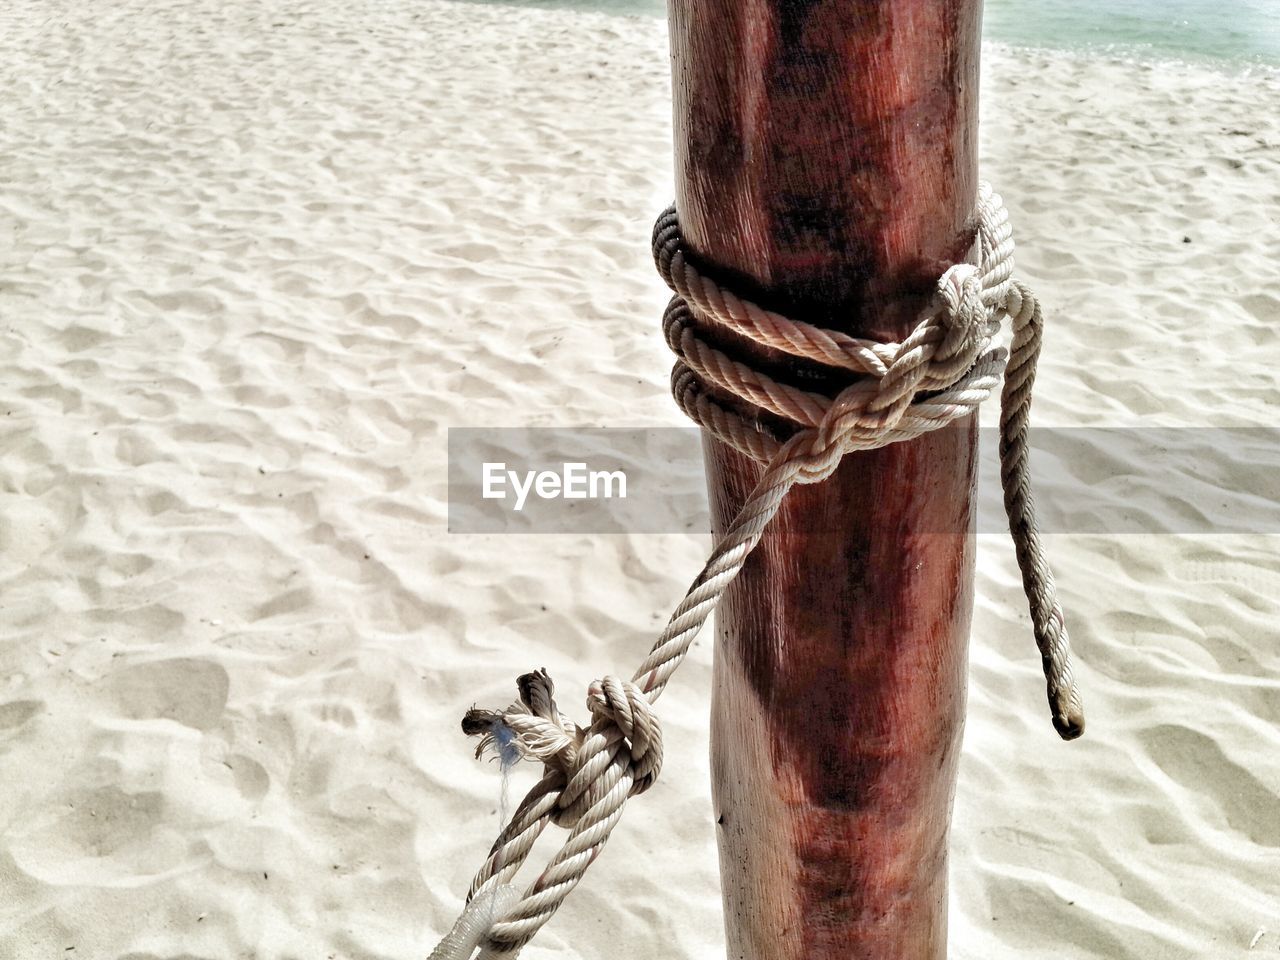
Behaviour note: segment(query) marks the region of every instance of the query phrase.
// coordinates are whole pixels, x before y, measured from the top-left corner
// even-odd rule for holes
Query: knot
[[[617,727],[629,743],[633,781],[630,794],[634,796],[644,792],[655,782],[662,764],[662,739],[661,728],[647,696],[635,683],[611,675],[592,683],[588,692],[587,705],[594,719],[608,721]]]
[[[572,827],[595,800],[594,788],[615,752],[627,751],[625,759],[633,778],[628,796],[642,793],[655,783],[662,761],[662,730],[645,693],[634,683],[610,675],[590,685],[586,703],[594,721],[589,729],[583,729],[559,711],[554,700],[554,683],[545,669],[522,675],[518,680],[519,700],[502,711],[473,708],[463,717],[463,732],[482,737],[476,752],[477,758],[491,747],[504,761],[518,759],[540,761],[548,774],[556,775],[564,787],[554,820],[562,826]]]
[[[966,386],[980,379],[974,369],[990,346],[998,325],[983,298],[982,280],[977,267],[963,263],[948,269],[939,280],[934,295],[911,334],[900,343],[887,345],[890,351],[884,374],[873,380],[855,382],[834,397],[815,426],[795,436],[788,454],[793,463],[796,483],[818,483],[833,473],[846,454],[913,436],[949,421],[970,411],[961,407],[942,408],[930,401],[927,410],[918,403],[921,394]],[[911,426],[903,421],[914,413]]]
[[[984,267],[957,263],[943,274],[911,333],[900,342],[884,343],[863,339],[787,317],[739,297],[704,273],[684,249],[677,213],[671,207],[658,219],[653,236],[654,257],[660,272],[674,294],[663,318],[664,336],[678,358],[672,381],[681,407],[715,435],[761,462],[773,462],[785,446],[788,478],[797,483],[815,483],[832,474],[845,454],[908,439],[970,414],[996,387],[993,341],[999,325],[1000,304],[987,301]],[[832,398],[782,381],[721,351],[704,337],[693,308],[705,322],[724,327],[763,346],[857,375],[858,379]],[[790,422],[795,429],[786,445],[771,437],[765,424],[724,403],[724,394]]]
[[[968,264],[958,264],[949,268],[938,281],[932,305],[937,314],[944,337],[933,354],[931,376],[936,379],[953,381],[973,365],[985,343],[994,332],[989,327],[989,313],[983,298],[983,285],[978,267]]]

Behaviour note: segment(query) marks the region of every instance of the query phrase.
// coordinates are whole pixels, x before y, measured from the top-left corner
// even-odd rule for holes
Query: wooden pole
[[[976,424],[971,420],[913,441],[847,457],[838,472],[820,485],[795,488],[719,610],[711,758],[730,960],[939,960],[946,956],[947,836],[963,722],[973,572],[972,495],[975,479]],[[969,252],[975,196],[980,0],[669,0],[675,114],[677,201],[686,242],[700,259],[757,301],[830,328],[887,340],[905,336],[942,271]],[[715,533],[723,532],[761,468],[719,442],[704,440]],[[811,387],[825,383],[812,369],[715,330],[704,330],[723,349]]]

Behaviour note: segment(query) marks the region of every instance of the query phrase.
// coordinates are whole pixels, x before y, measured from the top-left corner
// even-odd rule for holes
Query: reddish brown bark
[[[969,422],[917,440],[850,457],[823,484],[795,489],[719,610],[711,754],[730,960],[935,960],[946,956],[947,837],[963,719],[973,571],[972,504],[977,427]],[[686,240],[702,261],[767,305],[855,334],[896,339],[908,332],[941,271],[968,252],[976,184],[976,138],[980,0],[669,0],[675,107],[677,201]],[[705,442],[715,532],[722,532],[760,472],[756,464],[708,438]],[[708,338],[786,378],[834,389],[839,383],[826,374],[709,329]]]

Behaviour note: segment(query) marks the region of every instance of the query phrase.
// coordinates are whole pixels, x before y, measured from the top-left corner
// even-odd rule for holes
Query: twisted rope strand
[[[519,678],[520,699],[504,711],[470,710],[463,731],[485,735],[481,749],[498,737],[526,758],[543,762],[545,771],[496,840],[468,893],[469,905],[481,898],[506,907],[478,943],[482,958],[513,958],[557,910],[604,847],[628,798],[650,788],[660,771],[662,731],[652,708],[702,628],[758,543],[792,485],[823,481],[847,454],[914,438],[972,414],[996,389],[1003,371],[1000,457],[1005,504],[1044,669],[1054,726],[1065,740],[1083,732],[1083,712],[1071,670],[1069,642],[1051,571],[1043,556],[1030,488],[1027,434],[1031,392],[1044,324],[1039,304],[1026,286],[1013,280],[1012,233],[1002,201],[984,182],[978,191],[976,265],[960,264],[947,269],[917,326],[901,343],[877,343],[795,321],[740,298],[702,274],[686,255],[674,207],[664,212],[654,228],[654,254],[659,271],[675,294],[663,317],[664,334],[676,357],[671,386],[679,408],[716,437],[766,466],[762,475],[630,681],[609,675],[589,687],[590,728],[580,728],[557,710],[552,680],[543,670]],[[699,338],[694,309],[699,315],[768,347],[863,376],[831,398],[787,385],[728,356]],[[570,830],[565,843],[530,887],[511,905],[509,881],[523,864],[539,835],[552,821]],[[788,437],[746,414],[728,396],[773,414],[793,428]],[[1005,316],[1013,326],[1012,356],[993,343]],[[443,953],[436,960],[466,960],[470,953]]]
[[[1041,347],[1043,321],[1040,304],[1025,285],[1017,281],[1011,285],[1007,307],[1013,326],[1013,352],[1007,367],[1001,401],[1000,434],[1000,464],[1005,507],[1033,623],[1034,635],[1042,660],[1054,725],[1064,739],[1074,739],[1084,732],[1083,708],[1072,672],[1069,638],[1052,573],[1045,558],[1036,522],[1028,458],[1028,422],[1037,362]]]

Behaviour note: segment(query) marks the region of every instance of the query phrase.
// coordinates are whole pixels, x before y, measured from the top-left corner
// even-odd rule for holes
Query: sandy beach
[[[0,586],[0,956],[17,960],[407,960],[424,957],[451,923],[499,825],[501,778],[457,729],[464,709],[510,703],[518,673],[546,666],[577,718],[590,680],[637,663],[706,555],[705,535],[449,535],[445,431],[456,426],[681,426],[658,322],[667,294],[648,257],[651,220],[673,195],[666,23],[656,20],[442,2],[179,0],[11,1],[0,16]],[[1006,536],[981,536],[968,717],[952,837],[951,944],[956,960],[1172,960],[1280,955],[1280,574],[1275,535],[1055,535],[1050,543],[1091,723],[1083,741],[1062,745],[1050,727],[1012,548]],[[1017,237],[1019,273],[1040,291],[1050,318],[1032,422],[1046,426],[1273,427],[1280,404],[1280,113],[1276,74],[986,47],[983,66],[982,171],[1006,197]],[[599,861],[523,958],[711,960],[725,956],[706,738],[713,641],[707,631],[659,704],[668,744],[661,781],[632,804]],[[1038,464],[1048,483],[1063,470],[1104,486],[1127,465],[1101,448],[1075,461]],[[1203,504],[1172,501],[1158,526],[1174,531]],[[512,777],[511,802],[536,778],[532,767]]]

